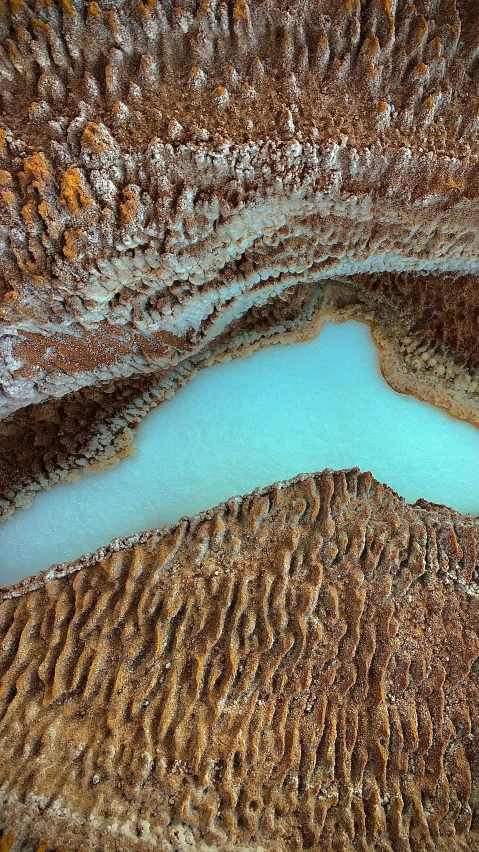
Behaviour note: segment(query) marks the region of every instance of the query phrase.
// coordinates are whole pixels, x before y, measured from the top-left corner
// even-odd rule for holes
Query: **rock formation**
[[[108,463],[128,453],[138,420],[206,365],[274,343],[308,339],[328,317],[356,317],[370,322],[387,381],[479,425],[479,183],[478,6],[470,0],[201,0],[0,0],[0,515],[6,516],[31,496],[88,464]],[[423,501],[411,506],[368,474],[353,470],[304,476],[270,486],[164,529],[137,535],[0,592],[0,851],[196,850],[363,852],[475,852],[479,847],[478,521]]]
[[[0,787],[4,836],[13,849],[120,850],[321,850],[410,852],[479,849],[479,582],[477,566],[479,522],[421,500],[413,507],[367,474],[353,470],[307,475],[269,486],[163,529],[141,534],[5,590],[0,605]]]
[[[475,6],[468,0],[311,0],[291,3],[284,0],[183,0],[175,5],[162,1],[4,0],[0,16],[0,417],[0,511],[6,514],[34,493],[93,460],[127,453],[132,431],[145,410],[210,358],[235,355],[243,343],[266,343],[309,322],[322,305],[327,283],[341,282],[340,305],[371,321],[381,342],[386,376],[395,386],[435,400],[459,415],[474,419],[478,374],[478,152],[477,148],[479,49]]]

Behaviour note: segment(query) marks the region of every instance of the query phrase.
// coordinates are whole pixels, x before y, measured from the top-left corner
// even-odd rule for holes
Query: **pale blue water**
[[[350,322],[340,325],[328,324],[314,342],[265,348],[253,356],[206,369],[144,420],[137,435],[138,453],[112,469],[80,478],[77,482],[60,485],[36,497],[30,508],[20,511],[0,527],[0,583],[9,584],[58,562],[73,559],[108,542],[114,537],[169,523],[236,495],[302,472],[358,466],[391,486],[411,503],[420,497],[479,515],[479,431],[418,400],[392,391],[379,373],[378,356],[366,325]]]

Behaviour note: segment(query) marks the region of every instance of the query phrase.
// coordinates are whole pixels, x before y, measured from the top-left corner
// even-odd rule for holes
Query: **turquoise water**
[[[315,342],[265,348],[253,356],[208,368],[143,420],[137,435],[138,453],[112,469],[81,477],[77,482],[60,485],[36,497],[31,506],[0,526],[0,583],[7,584],[108,543],[114,537],[176,521],[184,514],[193,514],[230,497],[302,472],[357,466],[392,486],[411,503],[420,497],[479,515],[479,431],[418,400],[392,391],[379,373],[378,356],[366,325],[350,322],[341,325],[327,324]]]

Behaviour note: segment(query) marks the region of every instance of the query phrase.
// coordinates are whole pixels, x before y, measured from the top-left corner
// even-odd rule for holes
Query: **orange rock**
[[[15,839],[14,835],[10,833],[5,833],[0,839],[0,852],[10,852],[12,846]]]
[[[69,260],[73,260],[78,254],[80,250],[79,240],[83,233],[82,229],[75,228],[65,230],[64,237],[63,255]]]
[[[77,168],[72,168],[65,171],[62,182],[61,193],[59,200],[60,204],[68,210],[72,215],[77,216],[81,215],[93,202],[92,196],[88,195],[84,188],[82,175]]]
[[[120,204],[120,210],[123,221],[127,224],[133,220],[139,209],[139,203],[136,195],[132,189],[126,187],[123,191],[123,196],[124,200]]]
[[[101,128],[94,122],[89,121],[86,125],[82,135],[81,143],[83,147],[90,149],[94,153],[99,154],[107,148],[106,142],[101,139]]]
[[[36,152],[25,159],[23,171],[19,175],[20,186],[25,189],[30,183],[41,192],[44,188],[45,184],[51,179],[51,173],[48,164],[43,153]]]

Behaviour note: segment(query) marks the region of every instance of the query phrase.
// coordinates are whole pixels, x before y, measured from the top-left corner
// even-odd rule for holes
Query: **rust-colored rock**
[[[281,299],[284,315],[272,309],[280,335],[292,318],[310,320],[287,305],[290,293],[339,280],[344,288],[341,301],[368,315],[389,354],[388,378],[402,388],[397,346],[408,336],[406,388],[469,418],[479,380],[479,350],[475,330],[479,267],[477,130],[479,126],[477,12],[471,0],[364,0],[288,2],[281,0],[178,2],[87,3],[82,0],[7,0],[0,17],[0,416],[8,418],[8,434],[20,434],[20,423],[35,421],[34,407],[53,400],[60,411],[96,386],[98,423],[108,407],[105,388],[151,382],[223,345],[229,329],[231,351],[239,347],[232,328]],[[70,455],[50,473],[56,446],[45,446],[41,477],[28,478],[34,459],[16,469],[1,497],[9,507],[77,466],[78,456]],[[0,456],[29,457],[26,441],[5,444],[0,436]]]
[[[412,507],[368,474],[352,470],[301,476],[264,488],[161,530],[146,532],[5,590],[0,608],[0,781],[4,835],[16,836],[11,850],[61,847],[70,850],[164,849],[323,850],[411,852],[477,850],[479,810],[479,645],[478,522],[422,500]]]

